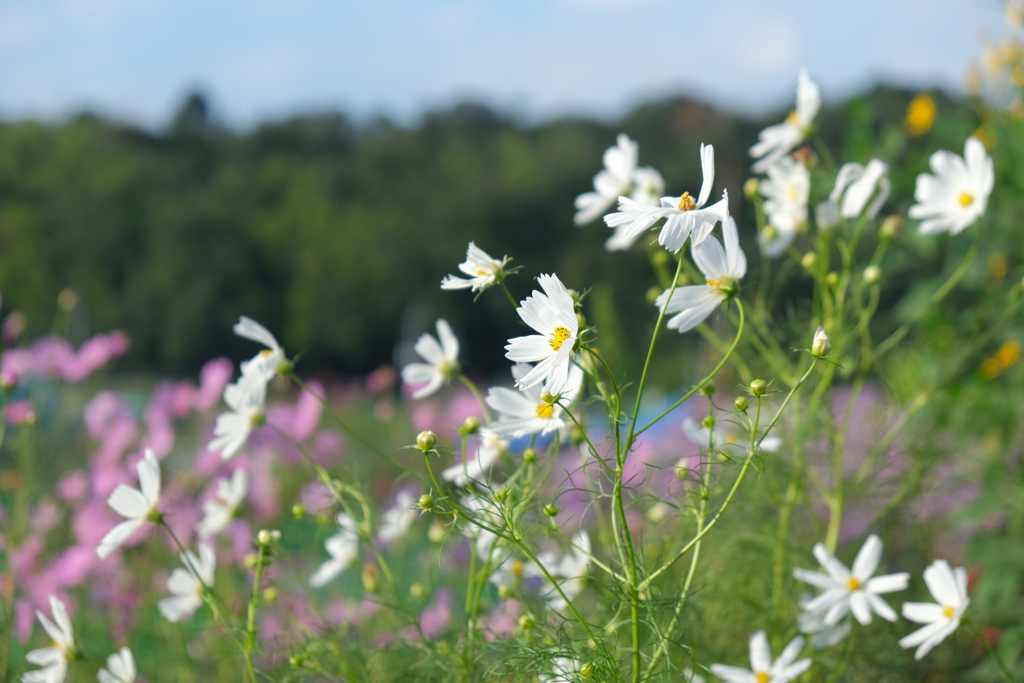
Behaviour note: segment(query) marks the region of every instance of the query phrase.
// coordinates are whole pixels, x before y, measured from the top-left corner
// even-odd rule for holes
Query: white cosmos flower
[[[217,481],[217,492],[216,497],[205,501],[203,505],[204,518],[195,526],[198,535],[203,538],[207,538],[223,531],[233,519],[238,508],[242,504],[249,487],[249,475],[244,469],[237,469],[230,479],[221,479]]]
[[[880,538],[873,534],[868,538],[855,558],[852,570],[848,570],[820,543],[814,545],[813,553],[827,573],[801,569],[794,569],[794,577],[821,589],[822,593],[805,605],[805,611],[823,613],[825,625],[833,626],[850,612],[862,624],[869,624],[872,620],[872,611],[892,623],[897,620],[896,612],[878,595],[906,589],[910,575],[903,573],[872,577],[879,564],[883,545]]]
[[[967,593],[968,576],[964,567],[952,569],[946,560],[937,560],[924,571],[924,577],[930,592],[936,603],[903,603],[902,614],[906,619],[927,625],[900,640],[899,644],[905,648],[919,646],[915,654],[915,659],[920,660],[933,648],[957,629],[963,614],[970,602]]]
[[[378,531],[378,538],[383,544],[391,543],[402,538],[407,532],[417,515],[415,507],[416,500],[411,492],[403,490],[397,494],[394,506],[383,513]]]
[[[190,618],[203,602],[203,594],[206,588],[213,586],[216,566],[216,559],[212,547],[206,543],[198,543],[198,556],[190,551],[186,551],[179,556],[185,568],[175,568],[168,579],[167,588],[173,596],[159,601],[158,608],[162,615],[171,622],[178,622]]]
[[[807,223],[810,176],[807,166],[786,155],[767,169],[767,177],[759,183],[760,192],[765,199],[764,207],[769,223],[776,231],[770,240],[762,233],[761,240],[766,255],[770,258],[774,258],[782,254],[794,238],[797,232]]]
[[[964,158],[944,150],[936,151],[928,162],[935,175],[923,173],[917,177],[915,192],[916,204],[909,209],[909,217],[922,220],[918,230],[924,234],[947,232],[955,236],[984,214],[989,196],[994,186],[993,162],[986,152],[982,143],[975,137],[969,137],[965,144]]]
[[[512,338],[506,346],[506,358],[515,362],[539,362],[534,368],[515,383],[521,391],[545,382],[550,393],[561,393],[566,384],[578,334],[578,322],[572,297],[557,275],[542,275],[537,278],[544,292],[533,291],[532,295],[521,302],[517,312],[524,321],[539,334]]]
[[[441,386],[458,372],[459,366],[457,361],[459,350],[459,343],[446,320],[438,319],[436,323],[437,339],[425,332],[417,341],[414,348],[417,354],[427,362],[407,364],[402,371],[403,382],[412,385],[424,385],[413,392],[412,398],[419,399],[430,395],[438,390]]]
[[[621,239],[634,239],[661,219],[667,219],[659,234],[659,243],[670,251],[678,252],[689,236],[695,246],[704,240],[718,222],[724,221],[729,214],[727,191],[723,191],[723,199],[711,206],[705,208],[713,186],[715,171],[713,146],[701,144],[701,157],[703,179],[701,189],[696,203],[688,191],[679,197],[661,197],[661,206],[651,206],[627,197],[619,197],[619,211],[605,216],[607,226],[617,229],[616,238],[621,227]]]
[[[38,619],[46,632],[53,642],[51,646],[30,651],[26,655],[27,662],[43,668],[25,673],[20,680],[24,683],[62,683],[66,677],[68,662],[76,657],[76,646],[71,624],[64,603],[55,596],[51,595],[49,600],[53,621],[40,611],[36,612]]]
[[[637,169],[634,178],[634,186],[630,199],[641,204],[652,206],[659,206],[661,197],[664,193],[664,180],[658,171],[649,167],[642,167]],[[630,235],[628,223],[615,227],[615,232],[605,243],[605,248],[609,251],[618,251],[630,249],[641,233]]]
[[[448,290],[453,290],[469,288],[475,292],[484,290],[502,279],[504,275],[504,268],[510,259],[506,256],[500,261],[494,259],[472,242],[468,245],[466,261],[458,265],[460,271],[470,277],[462,278],[452,275],[448,275],[443,278],[441,284],[441,289]]]
[[[717,422],[714,429],[713,443],[715,448],[732,456],[740,456],[746,453],[747,448],[741,441],[740,431],[733,424],[726,422]],[[682,423],[682,429],[686,437],[693,443],[706,449],[712,436],[712,430],[702,425],[690,417],[685,417]],[[764,437],[760,443],[759,450],[770,453],[777,452],[783,443],[782,438],[771,434]]]
[[[803,594],[799,602],[802,611],[797,618],[799,628],[801,633],[812,635],[810,643],[813,648],[822,649],[836,645],[848,635],[852,628],[851,619],[844,619],[834,625],[825,624],[825,612],[812,612],[806,611],[807,604],[814,600],[810,594]]]
[[[682,333],[690,330],[707,318],[720,304],[735,294],[738,281],[745,275],[747,266],[746,258],[739,245],[738,233],[734,219],[729,217],[723,222],[724,249],[714,236],[692,248],[692,254],[695,262],[706,278],[706,284],[676,287],[666,308],[666,313],[674,315],[668,322],[668,327]],[[656,307],[662,307],[669,293],[668,289],[657,298]]]
[[[574,217],[575,225],[584,225],[596,219],[614,205],[618,196],[630,196],[639,202],[657,205],[657,199],[663,190],[663,181],[660,174],[654,169],[649,167],[637,167],[638,159],[638,143],[624,134],[618,134],[617,145],[607,149],[603,156],[604,169],[593,178],[594,191],[581,194],[574,200],[577,211]]]
[[[120,651],[110,655],[107,661],[107,668],[99,670],[97,676],[99,683],[133,683],[136,679],[137,673],[134,658],[129,648],[123,647]]]
[[[314,587],[322,587],[335,578],[358,557],[359,545],[359,539],[356,524],[352,517],[345,513],[338,513],[337,522],[341,528],[340,532],[325,541],[325,548],[331,558],[322,564],[310,579],[310,585]]]
[[[118,548],[138,529],[147,521],[155,521],[159,516],[158,506],[161,483],[160,467],[155,454],[152,449],[147,448],[137,467],[140,485],[140,489],[136,489],[123,484],[118,485],[107,500],[108,505],[127,520],[118,524],[104,536],[96,550],[98,557],[105,558]]]
[[[584,530],[580,530],[572,539],[572,547],[569,553],[563,556],[560,563],[554,569],[547,564],[544,565],[553,576],[560,577],[558,583],[562,591],[569,600],[575,599],[583,590],[589,570],[589,556],[591,552],[591,545],[589,534]],[[542,596],[547,602],[549,607],[555,611],[561,611],[568,606],[566,601],[553,585],[547,585],[542,591]],[[552,556],[541,556],[537,558],[543,562],[551,562]]]
[[[263,344],[266,348],[248,361],[242,363],[242,374],[253,371],[263,377],[266,382],[282,369],[287,360],[281,347],[274,336],[264,327],[250,318],[243,315],[233,329],[235,334],[244,338]]]
[[[772,662],[768,640],[764,631],[759,631],[750,637],[750,654],[751,670],[714,663],[710,668],[711,672],[728,683],[787,683],[795,679],[810,667],[812,660],[808,658],[796,661],[803,647],[803,638],[798,636],[791,641],[776,660]]]
[[[532,434],[544,435],[557,431],[564,433],[568,427],[569,419],[563,419],[565,411],[562,405],[572,405],[582,385],[583,371],[576,365],[570,369],[566,383],[561,392],[560,405],[548,403],[541,398],[546,393],[550,393],[547,386],[536,385],[521,391],[515,391],[502,387],[491,387],[486,398],[486,403],[499,413],[499,420],[493,424],[493,431],[499,435],[513,439]],[[531,368],[526,364],[521,363],[513,365],[512,374],[517,382],[527,375]]]
[[[509,442],[491,428],[481,427],[478,432],[479,442],[475,458],[446,468],[442,473],[442,479],[452,482],[455,486],[464,487],[471,481],[479,483],[484,483],[488,480],[491,467],[496,459],[509,448]]]
[[[753,165],[752,170],[756,173],[762,173],[802,142],[810,131],[821,104],[820,92],[816,84],[810,79],[806,69],[802,69],[799,74],[797,92],[796,109],[790,113],[784,122],[769,127],[761,131],[758,142],[749,149],[751,157],[758,159]]]
[[[888,165],[878,159],[872,159],[866,166],[856,163],[847,163],[840,168],[834,188],[829,197],[829,202],[839,206],[842,217],[851,218],[859,216],[867,205],[867,214],[868,218],[875,218],[891,192],[891,184],[887,177]],[[868,207],[868,201],[875,195],[874,201]]]
[[[221,452],[221,457],[225,460],[231,459],[245,443],[254,427],[263,424],[265,420],[265,405],[267,381],[260,365],[250,365],[243,366],[243,372],[238,381],[225,387],[223,398],[230,410],[218,416],[214,428],[214,438],[207,444],[207,449],[213,452]]]

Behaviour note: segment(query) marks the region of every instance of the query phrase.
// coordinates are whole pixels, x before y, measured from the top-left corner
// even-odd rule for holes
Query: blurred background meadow
[[[961,150],[968,135],[980,137],[995,160],[996,180],[980,255],[959,288],[872,374],[852,413],[849,507],[839,545],[847,565],[867,532],[884,536],[890,568],[917,574],[938,555],[971,570],[973,601],[988,640],[1015,663],[1024,647],[1024,492],[1021,485],[1024,326],[1018,312],[1024,256],[1018,200],[1024,190],[1024,56],[1019,8],[994,0],[778,1],[669,2],[665,0],[557,0],[508,4],[391,1],[357,6],[314,1],[217,3],[108,0],[17,0],[0,4],[0,276],[3,362],[11,374],[0,466],[1,681],[19,680],[26,650],[41,640],[33,615],[51,593],[67,597],[85,645],[100,653],[130,641],[146,681],[242,680],[231,646],[209,621],[168,624],[154,608],[177,553],[171,543],[136,537],[123,556],[99,562],[93,548],[116,519],[104,503],[116,483],[135,482],[135,460],[146,446],[163,458],[168,523],[187,539],[223,463],[205,448],[223,389],[254,345],[231,334],[240,314],[259,320],[298,361],[298,370],[360,431],[404,463],[400,450],[426,428],[457,453],[459,424],[479,411],[471,395],[454,384],[426,402],[412,402],[398,377],[417,337],[445,317],[463,344],[459,362],[476,384],[509,383],[503,344],[523,331],[503,297],[442,292],[438,283],[462,261],[468,241],[524,270],[508,281],[517,300],[530,292],[536,273],[556,272],[569,287],[587,289],[586,310],[608,364],[633,377],[639,372],[655,320],[649,250],[607,252],[605,225],[573,226],[573,198],[590,188],[604,151],[621,131],[639,142],[641,163],[659,169],[671,193],[700,185],[699,144],[715,145],[719,187],[728,188],[755,284],[759,276],[754,211],[743,190],[757,133],[789,111],[797,70],[806,66],[824,91],[817,131],[839,161],[885,160],[894,192],[883,213],[906,216],[917,178],[936,149]],[[243,567],[259,527],[280,528],[285,568],[274,565],[259,632],[270,680],[447,680],[440,656],[423,665],[415,645],[380,652],[413,632],[372,598],[374,577],[354,570],[309,602],[304,584],[333,529],[329,493],[301,468],[300,441],[330,471],[347,471],[381,502],[423,491],[396,468],[380,467],[308,397],[281,382],[272,386],[267,421],[288,435],[260,432],[241,461],[253,481],[246,504],[219,553],[224,566]],[[740,502],[711,544],[682,640],[703,662],[744,661],[749,627],[788,626],[798,609],[779,594],[771,568],[741,559],[773,553],[778,510],[791,470],[764,468],[758,493]],[[442,650],[466,598],[451,569],[467,563],[470,550],[440,551],[450,533],[423,517],[391,561],[402,584],[413,585],[404,605]],[[993,662],[968,637],[916,664],[891,645],[906,627],[884,624],[849,647],[886,656],[832,662],[833,681],[998,681]],[[963,243],[923,238],[908,224],[889,259],[872,331],[881,340],[910,317],[967,249]],[[653,366],[651,408],[694,383],[720,355],[702,336],[673,336]],[[796,258],[775,262],[770,312],[782,337],[799,339],[812,285]],[[644,457],[662,466],[699,449],[681,430],[682,415],[706,410],[696,399],[646,438]],[[787,566],[815,566],[809,546],[821,537],[823,511],[806,502],[785,551]],[[527,607],[487,592],[486,631],[510,639]],[[731,400],[736,387],[774,369],[734,365],[715,383]],[[243,605],[252,586],[243,571],[217,579],[225,602]],[[538,673],[509,649],[508,681]],[[585,512],[567,496],[560,520],[567,525]],[[837,381],[836,412],[844,412],[849,374]],[[895,427],[891,451],[877,452],[879,437]],[[590,589],[612,602],[616,595],[595,579]],[[309,644],[314,631],[337,636]],[[69,680],[92,680],[86,667]]]

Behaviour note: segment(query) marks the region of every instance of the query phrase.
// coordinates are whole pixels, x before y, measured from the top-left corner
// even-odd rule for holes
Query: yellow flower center
[[[861,586],[861,582],[857,578],[851,577],[848,581],[847,585],[849,590],[854,591],[858,590]]]
[[[765,672],[755,672],[755,680],[759,683],[769,683],[771,679],[771,675]]]
[[[554,405],[546,403],[538,403],[536,409],[536,415],[541,418],[548,418],[552,417],[554,410]]]
[[[959,204],[963,207],[967,207],[973,203],[974,199],[973,195],[967,192],[963,192],[959,195],[958,200]]]
[[[947,618],[952,618],[955,612],[955,608],[951,606],[948,606],[943,609],[943,616]]]
[[[554,351],[559,351],[565,341],[569,338],[571,334],[569,330],[563,326],[559,326],[554,329],[552,338],[549,343],[551,347]]]
[[[788,197],[791,202],[797,202],[799,198],[798,190],[795,185],[790,185],[788,188]]]
[[[798,123],[798,114],[796,110],[792,110],[789,114],[786,119],[787,123],[794,124]]]
[[[257,427],[261,426],[265,424],[266,418],[265,414],[261,411],[255,411],[252,415],[250,421],[252,426]]]
[[[478,276],[485,277],[491,274],[482,269],[476,269],[476,272]]]
[[[730,297],[736,292],[735,279],[731,277],[726,276],[719,279],[707,279],[705,284],[718,290],[728,297]]]
[[[524,569],[524,565],[523,561],[517,559],[512,563],[511,572],[513,576],[518,578],[522,576]]]
[[[696,203],[691,196],[689,192],[684,192],[680,198],[677,209],[681,211],[688,211],[696,209]]]
[[[268,357],[274,353],[271,349],[265,349],[259,352],[259,356],[264,357]]]

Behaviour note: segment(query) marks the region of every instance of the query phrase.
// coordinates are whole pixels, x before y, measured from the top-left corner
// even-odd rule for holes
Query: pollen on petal
[[[550,343],[551,348],[555,351],[559,351],[563,344],[571,335],[570,331],[566,328],[562,326],[559,326],[554,329]]]
[[[961,192],[958,198],[958,202],[962,207],[966,207],[971,205],[974,201],[974,197],[971,193],[965,192]]]

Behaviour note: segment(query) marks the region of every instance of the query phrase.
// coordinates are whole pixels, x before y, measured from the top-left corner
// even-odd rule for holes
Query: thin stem
[[[266,546],[262,543],[258,543],[258,554],[252,593],[248,608],[245,646],[243,652],[248,673],[252,683],[258,683],[252,660],[252,654],[255,644],[257,630],[255,621],[257,604],[259,599],[259,589],[264,569],[264,561],[266,554]]]
[[[732,344],[726,354],[715,368],[704,378],[688,392],[671,406],[641,428],[633,436],[638,436],[651,427],[693,395],[714,378],[729,360],[731,356],[737,347],[743,333],[745,324],[744,310],[740,300],[734,299],[739,312],[739,321],[736,335]]]
[[[458,376],[459,380],[467,387],[474,397],[482,410],[485,421],[487,425],[491,425],[491,417],[487,405],[475,385],[464,375],[460,373]]]
[[[1007,679],[1012,683],[1018,683],[1018,681],[1000,655],[979,630],[968,619],[963,619],[962,622],[967,629],[978,639],[988,653],[996,662]]]
[[[905,323],[893,333],[876,348],[873,354],[873,359],[878,359],[905,337],[911,327],[922,319],[930,308],[938,304],[960,281],[972,264],[974,259],[977,254],[980,240],[976,237],[971,247],[958,267],[941,288],[934,293],[925,304],[920,307],[912,316],[910,320]]]
[[[660,568],[651,574],[639,585],[638,589],[643,590],[694,547],[717,523],[729,506],[747,473],[752,460],[764,439],[770,432],[780,418],[782,413],[796,392],[803,384],[816,366],[819,359],[815,357],[811,365],[801,378],[791,390],[771,421],[759,438],[756,439],[756,445],[748,452],[741,469],[726,499],[706,527],[692,539],[679,551]]]
[[[518,310],[519,305],[509,291],[503,281],[504,280],[499,280],[498,283],[509,301],[513,307],[513,308]]]

